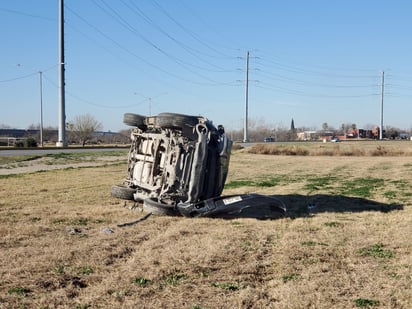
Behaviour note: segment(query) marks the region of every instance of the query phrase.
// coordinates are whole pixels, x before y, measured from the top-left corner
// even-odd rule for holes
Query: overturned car
[[[215,127],[213,123],[205,117],[193,116],[171,113],[161,113],[155,116],[146,117],[138,114],[126,113],[123,120],[125,124],[134,127],[131,132],[131,138],[132,142],[128,157],[128,171],[122,186],[112,186],[112,196],[144,202],[144,207],[170,214],[176,212],[176,206],[180,203],[190,204],[218,196],[222,193],[228,170],[232,142],[225,133],[223,126]]]
[[[112,195],[119,198],[143,202],[143,210],[152,214],[163,215],[180,215],[190,217],[224,217],[231,218],[244,214],[249,217],[264,218],[272,218],[274,213],[283,213],[285,209],[280,201],[271,197],[254,194],[236,195],[221,197],[228,172],[232,143],[231,139],[225,134],[224,127],[220,125],[216,127],[210,120],[201,116],[194,116],[171,113],[161,113],[155,116],[146,117],[138,114],[126,113],[122,122],[133,127],[131,134],[131,146],[128,156],[127,174],[122,185],[112,185]],[[255,212],[258,207],[261,212]]]

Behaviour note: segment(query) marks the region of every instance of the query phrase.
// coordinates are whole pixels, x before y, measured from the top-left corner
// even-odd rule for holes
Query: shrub
[[[18,140],[16,141],[14,146],[17,148],[21,148],[25,147],[24,145],[24,141],[22,140]]]
[[[25,140],[20,140],[16,141],[15,146],[15,147],[20,148],[32,148],[37,147],[37,142],[34,138],[30,137],[28,138],[23,139]]]
[[[294,145],[293,146],[281,147],[277,147],[276,145],[256,144],[252,146],[246,151],[249,153],[257,154],[278,155],[290,155],[294,156],[295,155],[306,156],[310,154],[308,150],[302,147]]]
[[[244,148],[243,146],[237,143],[233,143],[232,146],[232,150],[240,150]]]

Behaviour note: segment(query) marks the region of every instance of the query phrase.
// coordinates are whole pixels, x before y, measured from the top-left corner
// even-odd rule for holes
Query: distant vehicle
[[[341,140],[337,137],[335,137],[331,139],[331,142],[341,142]]]
[[[265,140],[264,141],[265,143],[270,142],[274,142],[274,138],[272,137],[267,137],[263,139]]]

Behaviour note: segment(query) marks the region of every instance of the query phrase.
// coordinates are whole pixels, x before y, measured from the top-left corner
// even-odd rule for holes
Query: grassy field
[[[285,203],[288,210],[284,218],[273,220],[260,220],[244,217],[229,220],[204,218],[161,217],[153,216],[132,226],[122,227],[117,225],[137,220],[145,215],[137,205],[110,197],[110,185],[121,183],[126,171],[125,152],[99,166],[79,167],[14,174],[14,170],[28,158],[19,158],[19,162],[13,169],[14,159],[8,158],[0,162],[10,172],[0,176],[0,308],[234,308],[412,308],[412,143],[405,142],[387,143],[300,144],[274,147],[290,150],[276,155],[251,154],[250,149],[236,150],[232,155],[229,175],[224,195],[255,192],[277,197]],[[65,158],[36,158],[29,161],[46,160],[52,165],[54,160],[64,167]],[[307,147],[307,153],[292,153],[292,148]],[[90,161],[79,156],[75,162]]]

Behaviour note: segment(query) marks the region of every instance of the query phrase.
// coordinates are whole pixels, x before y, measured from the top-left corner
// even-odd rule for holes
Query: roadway
[[[0,149],[0,156],[14,156],[35,155],[55,154],[62,153],[75,153],[90,152],[113,151],[124,150],[129,148],[117,147],[112,148],[37,148],[17,149],[15,148],[11,149],[7,148],[3,149]]]

